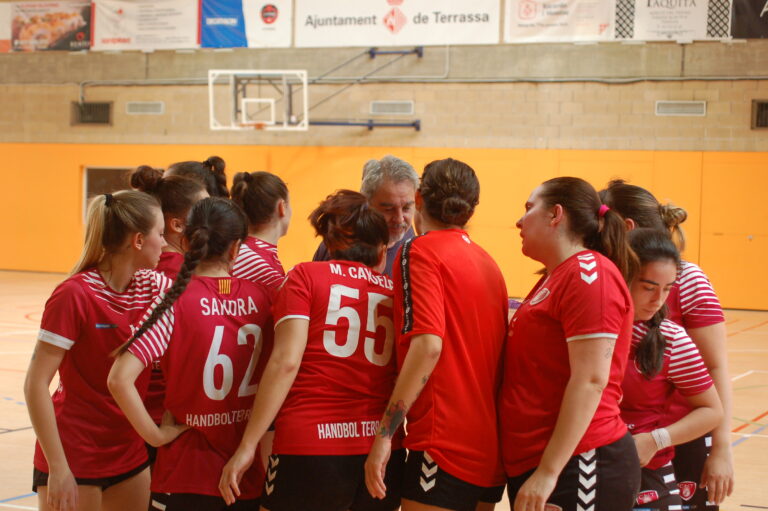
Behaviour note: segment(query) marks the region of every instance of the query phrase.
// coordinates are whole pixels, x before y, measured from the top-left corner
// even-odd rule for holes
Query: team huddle
[[[493,258],[472,240],[465,228],[479,203],[480,182],[470,165],[449,158],[428,163],[420,177],[408,162],[388,156],[365,163],[361,191],[339,190],[322,201],[308,219],[322,241],[311,260],[285,272],[276,253],[279,239],[287,233],[292,214],[287,185],[269,172],[237,173],[229,190],[222,158],[174,163],[164,171],[142,165],[131,174],[130,189],[93,198],[88,209],[85,245],[79,262],[48,299],[24,388],[36,436],[33,483],[41,509],[343,511],[492,510],[506,489],[511,509],[525,511],[715,510],[734,487],[728,424],[730,397],[723,310],[704,272],[680,258],[685,210],[659,203],[649,191],[616,179],[599,193],[582,178],[550,178],[531,192],[518,223],[524,255],[542,264],[541,278],[521,303],[509,298],[502,274]],[[52,396],[48,389],[57,371],[60,383]]]

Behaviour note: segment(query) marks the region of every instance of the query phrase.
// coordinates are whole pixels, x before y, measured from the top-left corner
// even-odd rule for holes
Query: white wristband
[[[659,428],[652,431],[651,434],[656,444],[658,450],[663,449],[672,445],[670,434],[666,428]]]

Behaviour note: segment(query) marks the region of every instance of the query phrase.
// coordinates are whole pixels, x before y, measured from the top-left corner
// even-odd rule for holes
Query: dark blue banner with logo
[[[201,0],[201,46],[209,48],[240,47],[289,47],[291,43],[291,0]]]

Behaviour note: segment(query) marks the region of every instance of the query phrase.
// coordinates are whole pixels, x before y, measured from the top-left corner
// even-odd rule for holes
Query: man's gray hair
[[[370,199],[384,180],[390,180],[395,183],[399,183],[405,181],[410,181],[413,185],[415,190],[419,188],[419,176],[411,165],[403,160],[390,155],[386,155],[380,160],[370,160],[366,162],[363,168],[363,175],[361,187],[361,193]]]

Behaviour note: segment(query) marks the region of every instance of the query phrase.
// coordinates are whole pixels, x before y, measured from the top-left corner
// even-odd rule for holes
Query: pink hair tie
[[[611,208],[604,204],[602,204],[599,209],[598,214],[599,218],[603,218],[605,216],[606,212],[610,210]]]

